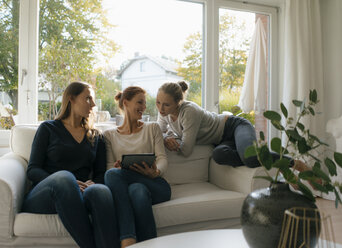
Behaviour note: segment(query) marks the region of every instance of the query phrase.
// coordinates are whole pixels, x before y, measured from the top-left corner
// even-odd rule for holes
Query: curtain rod
[[[257,3],[253,3],[246,1],[241,2],[244,4],[259,6],[262,7],[269,7],[274,8],[278,11],[280,7],[279,6],[269,5]]]

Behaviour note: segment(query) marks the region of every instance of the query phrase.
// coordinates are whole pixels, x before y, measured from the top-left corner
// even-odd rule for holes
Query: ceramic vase
[[[241,213],[241,223],[244,236],[250,248],[277,248],[278,246],[281,234],[282,226],[285,210],[295,207],[300,207],[317,209],[317,206],[310,200],[301,194],[291,191],[288,184],[281,183],[270,184],[270,187],[258,190],[249,194],[244,201]],[[312,234],[310,243],[313,248],[317,240],[317,234]]]

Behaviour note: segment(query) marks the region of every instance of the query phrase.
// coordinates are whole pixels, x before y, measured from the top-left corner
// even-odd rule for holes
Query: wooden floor
[[[316,204],[321,212],[325,215],[330,215],[331,217],[334,234],[335,239],[335,243],[342,244],[342,205],[339,204],[338,208],[336,210],[335,206],[335,202],[321,198],[317,198],[316,200]]]

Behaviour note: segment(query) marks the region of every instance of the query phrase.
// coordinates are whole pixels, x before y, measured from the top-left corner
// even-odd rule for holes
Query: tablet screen
[[[139,165],[142,165],[142,162],[145,162],[150,167],[152,166],[156,158],[154,153],[144,153],[142,154],[130,154],[122,155],[122,159],[121,164],[123,169],[124,168],[129,169],[129,166],[133,165],[135,163]]]

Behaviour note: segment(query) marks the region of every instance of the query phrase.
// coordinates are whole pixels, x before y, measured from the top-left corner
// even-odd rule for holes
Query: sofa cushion
[[[70,236],[68,232],[65,228],[57,214],[40,214],[24,213],[20,213],[16,215],[14,225],[14,236],[35,237],[44,237],[48,236],[49,237]]]
[[[213,147],[208,145],[196,145],[194,149],[190,156],[186,157],[179,155],[175,152],[171,152],[166,149],[168,160],[168,168],[165,174],[165,179],[172,185],[188,183],[208,182],[208,177],[209,163],[212,153]]]
[[[28,161],[30,156],[32,143],[37,129],[38,125],[30,125],[26,124],[24,125],[15,125],[12,129],[10,139],[10,146],[12,151],[17,154],[24,158],[27,162]]]
[[[163,203],[154,205],[153,210],[156,222],[158,228],[199,222],[235,218],[239,218],[242,205],[246,195],[239,193],[221,189],[210,183],[199,183],[179,185],[172,186],[172,195],[171,200]],[[14,226],[14,235],[28,237],[47,237],[69,236],[68,233],[57,214],[42,214],[20,213],[16,215]]]
[[[154,205],[153,210],[156,222],[158,228],[183,224],[232,218],[239,218],[242,205],[246,195],[244,194],[221,189],[214,185],[207,182],[177,185],[172,186],[172,191],[171,200],[160,204]]]

